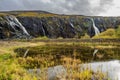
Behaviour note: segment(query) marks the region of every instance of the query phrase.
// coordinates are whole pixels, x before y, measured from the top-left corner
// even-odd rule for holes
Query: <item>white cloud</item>
[[[50,0],[40,0],[45,3],[50,3],[52,1]]]
[[[107,11],[107,13],[109,13],[108,9],[110,6],[113,0],[0,0],[0,11],[4,11],[8,10],[6,11],[15,10],[41,10],[48,11],[53,13],[64,14],[71,14],[86,15],[105,15],[105,11]],[[116,9],[120,7],[118,6],[117,7]],[[120,4],[116,4],[118,5]],[[111,13],[112,15],[112,12]]]
[[[114,0],[113,5],[112,4],[109,8],[108,7],[106,12],[104,12],[100,13],[99,16],[120,16],[120,1],[118,0]]]
[[[93,9],[94,8],[100,6],[100,0],[91,0],[90,3]]]

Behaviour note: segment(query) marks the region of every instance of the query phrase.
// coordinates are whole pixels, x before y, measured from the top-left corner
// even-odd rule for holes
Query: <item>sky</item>
[[[118,0],[0,0],[0,11],[5,11],[22,10],[41,10],[50,12],[60,14],[75,14],[80,15],[97,16],[120,16],[120,1]]]

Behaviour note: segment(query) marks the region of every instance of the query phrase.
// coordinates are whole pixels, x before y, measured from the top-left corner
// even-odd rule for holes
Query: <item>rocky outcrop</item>
[[[97,32],[102,32],[109,28],[117,28],[117,27],[120,23],[119,24],[120,20],[118,17],[97,17],[81,16],[65,15],[61,15],[46,17],[41,17],[33,16],[35,17],[25,16],[7,15],[4,15],[0,16],[0,39],[9,38],[30,38],[31,36],[33,37],[46,36],[50,38],[56,38],[60,37],[67,38],[75,38],[73,37],[79,38],[87,33],[90,37],[94,37],[92,36],[96,35],[96,31],[94,30],[97,30]],[[93,26],[94,24],[95,26],[95,27]]]
[[[16,17],[11,15],[6,15],[8,16],[2,16],[0,19],[0,28],[1,26],[0,31],[0,37],[1,39],[6,38],[26,38],[30,37],[30,35],[25,28],[19,21]]]

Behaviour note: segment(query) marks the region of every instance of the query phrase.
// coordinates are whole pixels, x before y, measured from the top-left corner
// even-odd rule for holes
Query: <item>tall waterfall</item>
[[[20,28],[23,32],[25,34],[28,36],[30,36],[30,35],[25,28],[19,21],[15,16],[6,16],[6,18],[11,26],[15,32],[18,31],[15,27],[16,26]]]
[[[16,23],[17,25],[18,23],[18,25],[23,31],[26,35],[30,36],[30,35],[25,28],[18,20],[15,16],[14,19]]]
[[[93,27],[95,31],[95,35],[101,34],[100,33],[99,29],[95,26],[95,23],[93,17],[92,19],[91,19],[93,23]]]
[[[15,23],[11,21],[7,16],[6,18],[12,28],[15,32],[17,31],[14,26],[15,24]]]

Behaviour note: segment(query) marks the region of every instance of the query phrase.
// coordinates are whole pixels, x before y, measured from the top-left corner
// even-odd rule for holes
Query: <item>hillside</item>
[[[5,39],[7,38],[12,39],[16,38],[20,39],[25,38],[42,37],[45,36],[49,38],[60,38],[58,37],[67,38],[79,38],[79,39],[87,35],[90,37],[92,37],[96,35],[105,31],[110,28],[115,29],[120,25],[120,18],[118,17],[109,17],[91,16],[73,15],[65,15],[55,14],[43,11],[12,11],[8,12],[1,12],[0,15],[0,39]]]

